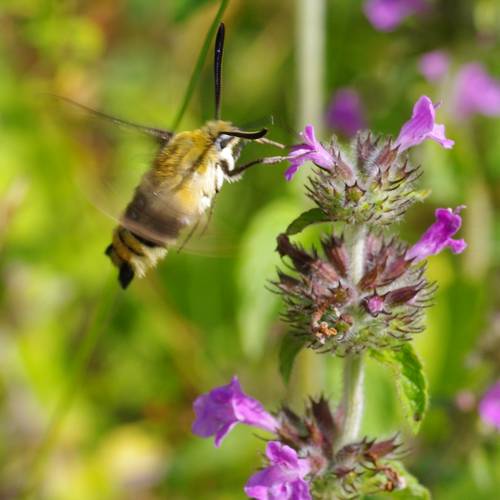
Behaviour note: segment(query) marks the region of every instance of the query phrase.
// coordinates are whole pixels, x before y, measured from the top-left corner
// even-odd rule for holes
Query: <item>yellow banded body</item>
[[[166,255],[168,246],[174,243],[183,229],[192,225],[211,207],[214,197],[221,188],[225,180],[235,180],[226,175],[233,170],[242,145],[240,138],[223,134],[233,130],[233,126],[228,122],[218,120],[208,122],[200,129],[176,134],[160,149],[149,170],[145,173],[121,219],[121,224],[114,230],[112,243],[106,248],[106,253],[119,270],[119,281],[125,289],[135,276],[142,277],[148,269],[155,266],[158,261]]]

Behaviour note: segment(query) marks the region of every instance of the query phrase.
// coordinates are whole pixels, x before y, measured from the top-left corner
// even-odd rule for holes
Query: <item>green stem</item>
[[[172,125],[172,130],[176,131],[181,122],[191,98],[198,80],[202,71],[211,44],[224,13],[229,3],[229,0],[222,0],[215,17],[205,38],[204,43],[201,49],[187,88],[180,108]]]
[[[363,389],[364,381],[363,359],[361,354],[356,355],[350,355],[344,359],[343,392],[342,405],[344,412],[344,418],[343,429],[341,437],[341,446],[354,441],[359,437],[359,433],[361,426],[364,407],[364,393]]]
[[[364,374],[363,359],[361,354],[350,354],[344,359],[343,392],[342,403],[341,405],[344,411],[344,418],[343,429],[340,440],[343,445],[356,440],[359,436],[362,420],[364,408]],[[357,283],[362,278],[364,270],[366,232],[366,228],[362,226],[354,226],[346,229],[346,238],[348,246],[350,249],[350,271],[352,282]]]
[[[86,334],[78,348],[74,362],[65,389],[57,403],[47,428],[38,447],[35,452],[27,485],[18,498],[29,499],[38,489],[45,465],[52,449],[56,442],[67,414],[71,406],[76,392],[89,361],[94,351],[101,334],[108,323],[113,311],[117,296],[116,289],[116,283],[112,279],[112,289],[109,283],[105,286],[103,295],[105,300],[99,302],[93,319]]]

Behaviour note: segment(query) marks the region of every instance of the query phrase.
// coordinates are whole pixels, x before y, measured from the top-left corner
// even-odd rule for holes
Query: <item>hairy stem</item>
[[[344,417],[343,430],[340,439],[342,445],[356,440],[359,436],[362,421],[364,406],[364,374],[363,359],[361,354],[351,354],[346,357],[344,361],[343,378],[343,388],[342,407],[344,411]],[[358,282],[363,276],[364,257],[365,251],[366,228],[362,227],[347,228],[346,235],[350,249],[350,262],[351,264],[350,271],[353,282]]]

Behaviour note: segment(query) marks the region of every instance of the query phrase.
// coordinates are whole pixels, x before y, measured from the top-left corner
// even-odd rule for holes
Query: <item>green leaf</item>
[[[371,351],[371,356],[376,360],[388,367],[393,372],[399,398],[402,404],[410,426],[413,432],[417,432],[426,410],[428,401],[427,384],[420,360],[418,358],[411,344],[405,343],[399,350],[395,350]]]
[[[304,345],[304,340],[291,333],[288,333],[283,337],[279,354],[279,369],[283,379],[286,384],[289,382],[290,377],[295,360],[296,357]]]
[[[325,214],[320,208],[313,208],[303,213],[297,218],[287,227],[286,234],[290,236],[300,233],[304,229],[310,225],[323,222],[328,222],[329,218]]]
[[[209,2],[211,0],[177,0],[176,2],[172,2],[172,6],[173,10],[174,20],[178,22],[183,21],[189,16],[195,13],[196,9],[197,10]]]
[[[280,298],[266,289],[269,285],[269,281],[276,277],[276,269],[280,262],[279,254],[275,251],[277,235],[281,233],[288,221],[292,219],[296,212],[296,201],[292,199],[275,201],[262,208],[253,218],[242,239],[238,263],[239,307],[238,314],[238,322],[243,350],[247,356],[256,358],[260,355],[265,346],[271,324],[277,320],[280,304]]]

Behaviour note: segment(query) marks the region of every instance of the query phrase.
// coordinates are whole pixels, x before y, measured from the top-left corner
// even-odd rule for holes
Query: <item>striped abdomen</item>
[[[190,221],[168,210],[164,203],[157,206],[155,197],[151,195],[144,195],[142,183],[137,190],[132,201],[128,206],[122,219],[122,223],[114,230],[112,242],[107,248],[105,253],[119,270],[118,278],[122,288],[126,288],[135,276],[143,277],[148,269],[153,268],[167,253],[167,245],[176,242],[180,232]]]
[[[167,253],[166,247],[158,245],[141,237],[121,225],[116,227],[113,233],[112,243],[108,246],[105,253],[109,256],[114,265],[119,269],[119,273],[118,278],[122,288],[126,288],[135,276],[142,277],[148,269],[154,267],[158,261],[165,257]]]

